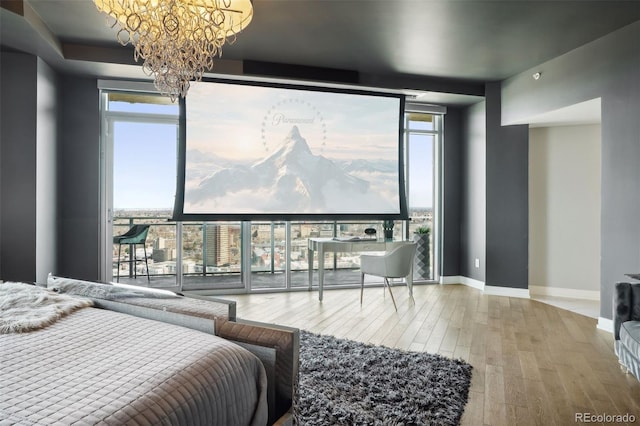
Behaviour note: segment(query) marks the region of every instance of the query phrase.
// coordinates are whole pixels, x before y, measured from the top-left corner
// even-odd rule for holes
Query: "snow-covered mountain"
[[[344,162],[341,163],[341,168],[348,173],[386,173],[393,174],[398,172],[398,164],[397,160],[369,160],[357,159]]]
[[[187,190],[185,196],[185,211],[195,212],[284,213],[333,213],[356,212],[393,212],[397,205],[397,201],[373,192],[368,181],[350,174],[337,164],[321,155],[314,155],[306,141],[301,135],[297,126],[293,126],[289,133],[277,150],[265,158],[249,166],[233,166],[218,171],[209,177],[202,180],[198,186]]]
[[[231,162],[214,154],[195,149],[189,149],[186,153],[186,162],[189,166],[187,177],[188,180],[193,181],[193,180],[200,181],[210,175],[219,170],[233,166]]]

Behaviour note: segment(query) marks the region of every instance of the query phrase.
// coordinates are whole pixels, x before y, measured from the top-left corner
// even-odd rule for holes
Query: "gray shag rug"
[[[300,373],[297,399],[294,403],[294,419],[298,425],[455,425],[459,424],[468,397],[472,367],[466,362],[428,353],[411,352],[360,343],[353,341],[301,331],[300,338]]]

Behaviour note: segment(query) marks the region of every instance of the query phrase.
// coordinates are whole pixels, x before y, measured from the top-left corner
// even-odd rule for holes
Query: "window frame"
[[[206,289],[217,294],[244,292],[248,293],[257,292],[306,290],[308,286],[292,283],[292,227],[309,221],[256,220],[258,221],[240,221],[240,266],[239,283],[233,286]],[[111,268],[109,244],[112,240],[113,214],[113,200],[108,198],[113,196],[113,143],[109,139],[113,134],[113,123],[117,121],[168,124],[175,124],[180,132],[180,120],[179,113],[174,114],[109,111],[107,107],[108,94],[120,89],[104,88],[100,88],[101,133],[100,137],[101,153],[101,198],[103,206],[101,210],[101,233],[103,240],[101,258],[101,279],[108,281],[111,277]],[[409,197],[409,164],[410,148],[408,142],[410,134],[425,134],[433,137],[433,186],[432,261],[433,274],[430,281],[438,281],[439,277],[440,258],[441,200],[441,157],[443,138],[444,109],[436,106],[434,112],[415,111],[411,104],[407,103],[404,119],[403,140],[404,169],[407,210],[410,211],[411,201]],[[253,225],[268,223],[284,224],[285,231],[284,256],[284,273],[284,285],[280,284],[272,288],[252,286],[252,276],[253,272],[251,263],[252,251],[251,235]],[[175,222],[176,230],[176,287],[182,290],[184,282],[183,229],[184,224],[206,224],[198,222]],[[433,115],[433,129],[413,129],[409,126],[411,113],[427,113]],[[365,222],[377,222],[373,220],[345,220],[316,221],[331,228],[334,236],[338,236],[341,225]],[[403,225],[399,228],[401,238],[411,239],[409,221],[399,221]],[[145,94],[152,95],[158,94],[146,87]],[[332,264],[336,266],[336,253]],[[203,276],[210,276],[205,270]],[[176,144],[179,143],[177,134]],[[339,288],[352,286],[348,285]]]

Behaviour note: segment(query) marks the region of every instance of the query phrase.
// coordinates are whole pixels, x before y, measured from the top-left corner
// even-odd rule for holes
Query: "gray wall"
[[[440,274],[444,276],[456,276],[460,274],[460,217],[461,197],[460,188],[462,173],[461,166],[462,120],[462,109],[448,107],[444,120],[444,131],[441,163],[442,171],[442,250]]]
[[[602,98],[602,117],[601,246],[601,317],[612,319],[612,290],[615,282],[627,279],[623,273],[640,270],[640,191],[640,99],[640,21],[622,29],[507,80],[502,83],[502,124],[523,123],[531,116],[598,97]],[[530,77],[534,71],[542,72],[542,77],[536,81]]]
[[[46,283],[47,274],[57,271],[58,250],[57,245],[57,163],[57,122],[58,118],[57,101],[57,77],[54,71],[43,61],[38,59],[37,105],[36,146],[36,266],[36,283]]]
[[[1,84],[0,133],[0,278],[4,280],[42,282],[48,272],[55,269],[57,261],[57,232],[56,165],[57,119],[56,96],[57,84],[55,72],[41,60],[32,55],[10,52],[1,52],[0,63]]]
[[[0,252],[1,264],[0,279],[18,281],[35,281],[36,207],[36,164],[37,74],[38,59],[33,56],[16,53],[0,52],[1,75],[0,148],[2,152],[1,158],[0,177],[1,186],[0,195],[1,201]]]
[[[486,102],[486,257],[485,285],[528,289],[528,142],[529,134],[528,125],[504,126],[500,124],[501,110],[500,83],[488,83],[485,90]]]
[[[96,79],[69,75],[58,76],[49,66],[36,56],[21,53],[1,52],[0,155],[0,279],[33,282],[44,282],[48,273],[93,280],[99,279],[100,251],[99,235],[100,229],[100,130],[99,97]]]
[[[61,255],[59,262],[59,275],[89,280],[99,280],[100,238],[100,132],[99,93],[96,79],[79,77],[74,75],[66,75],[61,78],[61,117],[59,137],[60,142],[58,154],[60,159],[58,175],[59,185],[59,227],[60,233],[58,249]]]
[[[480,281],[485,282],[486,236],[486,103],[483,101],[465,109],[463,117],[463,136],[460,168],[462,172],[461,184],[459,189],[461,196],[460,229],[460,275]],[[479,259],[479,266],[475,267],[475,259]]]
[[[500,83],[488,83],[485,88],[485,100],[465,109],[462,121],[463,136],[460,163],[462,173],[460,189],[461,198],[460,209],[460,242],[459,275],[483,282],[487,285],[516,288],[528,288],[528,125],[500,126],[501,110]]]

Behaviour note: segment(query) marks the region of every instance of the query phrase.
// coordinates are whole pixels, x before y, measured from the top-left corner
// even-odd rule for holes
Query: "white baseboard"
[[[440,276],[440,284],[446,285],[447,284],[461,284],[480,290],[484,290],[484,282],[467,277],[458,275],[459,276]]]
[[[614,325],[613,320],[601,317],[599,317],[598,320],[597,328],[608,332],[613,333],[614,327]]]
[[[453,284],[461,284],[461,276],[440,276],[439,283],[444,285]]]
[[[535,295],[557,297],[591,300],[600,301],[600,291],[594,290],[585,290],[553,287],[529,285],[530,294]]]
[[[486,287],[484,282],[478,280],[463,276],[461,276],[461,283],[467,286],[480,290],[484,291]]]
[[[530,298],[529,289],[524,289],[494,286],[488,286],[482,281],[463,276],[440,276],[440,284],[462,284],[482,291],[486,294],[491,295],[525,298]]]
[[[529,289],[516,288],[496,286],[484,286],[484,293],[490,295],[503,296],[521,298],[530,298]]]

